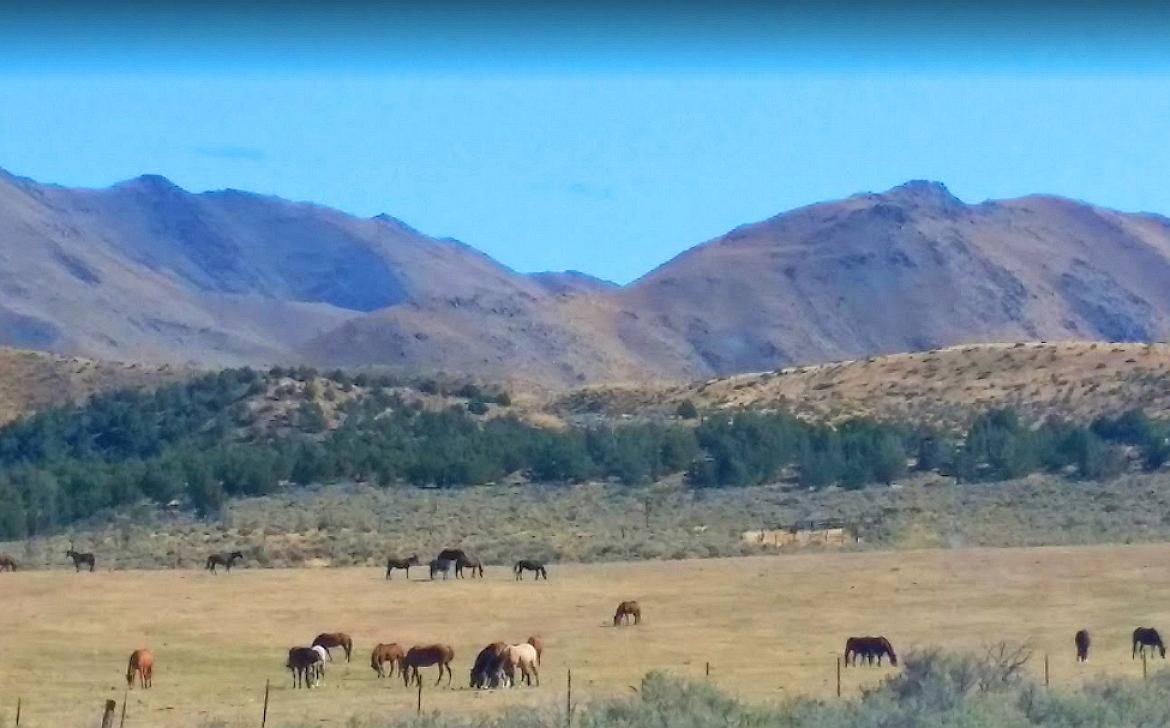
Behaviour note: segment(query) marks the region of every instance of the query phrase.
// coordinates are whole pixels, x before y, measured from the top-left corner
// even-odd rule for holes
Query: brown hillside
[[[586,387],[555,399],[546,410],[565,419],[584,416],[673,416],[678,404],[688,399],[706,411],[741,407],[787,409],[811,419],[831,421],[863,416],[946,425],[960,424],[974,412],[1010,405],[1033,418],[1059,415],[1084,421],[1098,415],[1142,407],[1150,415],[1170,417],[1170,345],[1158,345],[1061,342],[973,345],[718,378],[686,385],[655,387]]]

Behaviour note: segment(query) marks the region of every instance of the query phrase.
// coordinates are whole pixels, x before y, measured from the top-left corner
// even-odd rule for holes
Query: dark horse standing
[[[520,560],[514,565],[513,570],[516,580],[523,580],[523,571],[531,571],[535,573],[534,579],[543,579],[547,581],[547,571],[543,563],[537,561],[527,560]]]
[[[314,649],[303,647],[293,647],[289,651],[286,667],[292,674],[295,688],[299,687],[310,688],[321,660],[320,656]]]
[[[93,553],[80,553],[75,551],[71,545],[65,556],[72,559],[74,563],[76,571],[80,571],[82,565],[88,565],[90,573],[94,571],[96,567],[96,560]]]
[[[0,571],[11,571],[15,572],[17,569],[17,563],[12,557],[6,554],[0,554]]]
[[[229,572],[237,559],[243,559],[242,551],[233,551],[229,554],[213,554],[208,557],[205,568],[213,573],[216,573],[216,566],[222,566]]]
[[[1081,629],[1075,633],[1074,640],[1078,662],[1087,662],[1090,645],[1090,639],[1089,632],[1085,629]]]
[[[1160,657],[1165,658],[1166,654],[1166,650],[1159,634],[1156,629],[1149,627],[1139,627],[1134,630],[1132,638],[1133,650],[1132,656],[1135,658],[1139,653],[1144,656],[1146,647],[1158,650]]]
[[[851,637],[847,639],[844,652],[844,662],[845,666],[856,665],[859,658],[866,660],[867,664],[872,665],[875,660],[880,667],[883,657],[888,657],[892,666],[897,666],[897,657],[889,640],[884,637],[878,637]]]
[[[409,579],[409,570],[411,566],[420,566],[420,560],[416,553],[405,559],[401,559],[393,557],[387,559],[386,575],[385,578],[390,581],[392,569],[401,569],[406,571],[406,578]]]
[[[439,562],[448,561],[454,563],[454,570],[456,578],[464,578],[463,571],[465,567],[470,567],[472,576],[483,577],[483,569],[482,564],[479,559],[471,557],[463,549],[444,549],[437,556],[435,560]]]

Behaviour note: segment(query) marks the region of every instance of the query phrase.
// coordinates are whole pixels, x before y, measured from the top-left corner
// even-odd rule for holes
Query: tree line
[[[392,389],[401,383],[335,373],[326,376],[338,385],[363,388],[363,394],[342,405],[343,421],[332,430],[315,398],[306,398],[297,411],[293,430],[274,435],[253,429],[251,405],[275,379],[288,376],[312,384],[320,374],[310,369],[261,372],[246,368],[227,370],[149,392],[123,391],[98,395],[82,406],[50,409],[0,428],[0,538],[15,538],[54,531],[103,510],[140,502],[180,503],[202,515],[216,514],[229,498],[270,494],[287,487],[347,480],[367,481],[383,486],[455,487],[493,483],[518,473],[535,482],[554,484],[605,478],[636,486],[679,472],[696,488],[734,487],[790,480],[809,488],[854,488],[895,481],[913,470],[940,472],[964,482],[1003,480],[1041,471],[1082,479],[1105,479],[1121,473],[1135,457],[1149,470],[1160,468],[1170,457],[1166,425],[1134,411],[1084,424],[1052,420],[1033,427],[1007,409],[977,415],[963,432],[943,432],[904,423],[857,419],[832,426],[807,422],[785,412],[736,411],[707,414],[681,407],[678,420],[555,430],[538,427],[508,413],[508,395],[465,384],[444,392],[469,400],[436,412],[404,398]],[[483,418],[491,405],[502,409],[503,415]]]

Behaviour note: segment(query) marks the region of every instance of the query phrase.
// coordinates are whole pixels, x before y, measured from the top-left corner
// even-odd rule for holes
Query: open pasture
[[[157,656],[152,690],[131,690],[127,726],[258,726],[266,678],[273,683],[268,725],[344,725],[349,717],[406,715],[414,710],[415,694],[398,679],[378,681],[368,662],[376,642],[449,643],[456,649],[454,689],[434,688],[435,668],[424,669],[424,710],[485,711],[520,703],[559,708],[564,703],[566,668],[573,668],[574,700],[626,693],[652,668],[700,678],[709,660],[712,680],[731,693],[763,702],[800,694],[830,698],[835,692],[835,658],[849,635],[886,635],[901,655],[916,645],[976,650],[996,640],[1032,641],[1038,653],[1029,667],[1039,675],[1047,651],[1054,688],[1070,688],[1095,674],[1141,675],[1141,664],[1130,659],[1129,633],[1137,625],[1152,625],[1170,633],[1170,544],[1121,546],[846,553],[639,563],[550,566],[548,581],[516,581],[505,567],[488,568],[485,580],[425,581],[425,569],[412,569],[412,583],[374,568],[271,570],[241,568],[219,576],[196,570],[79,573],[65,570],[1,574],[0,720],[10,724],[18,697],[24,699],[22,725],[47,728],[93,725],[105,698],[122,699],[127,658],[134,647],[149,646]],[[468,671],[478,649],[493,640],[520,642],[535,633],[546,642],[540,687],[478,692],[467,689]],[[347,631],[355,640],[352,664],[336,649],[321,689],[294,691],[284,666],[287,650],[327,631]],[[846,668],[842,674],[846,696],[889,673],[887,668]],[[636,598],[644,611],[642,625],[616,628],[610,624],[616,604]],[[1083,626],[1092,631],[1093,645],[1089,664],[1076,665],[1072,634]]]

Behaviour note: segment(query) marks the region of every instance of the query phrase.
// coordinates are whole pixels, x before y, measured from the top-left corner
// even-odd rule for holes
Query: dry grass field
[[[127,726],[258,726],[265,679],[273,682],[269,725],[345,725],[350,717],[409,715],[416,699],[399,681],[378,682],[368,664],[368,652],[376,641],[448,641],[456,650],[454,688],[433,688],[434,669],[426,671],[425,710],[490,711],[518,702],[552,707],[564,704],[566,668],[572,666],[576,699],[627,693],[652,668],[698,678],[709,660],[713,682],[752,701],[776,701],[792,695],[833,696],[835,656],[849,634],[886,634],[902,653],[917,645],[977,650],[991,641],[1031,641],[1039,651],[1031,667],[1039,673],[1044,651],[1050,654],[1053,686],[1071,689],[1090,675],[1140,675],[1140,664],[1130,660],[1128,634],[1136,624],[1170,628],[1170,544],[1147,545],[845,553],[618,564],[552,566],[549,582],[516,582],[504,568],[490,568],[484,581],[443,582],[384,580],[380,569],[237,570],[217,577],[196,570],[99,572],[43,571],[0,575],[4,606],[0,613],[0,721],[10,722],[18,696],[24,701],[22,725],[43,728],[93,725],[106,697],[121,701],[126,657],[135,646],[148,645],[158,654],[154,689],[130,692]],[[477,693],[466,688],[468,668],[479,646],[496,639],[521,641],[534,632],[547,640],[541,687]],[[354,662],[331,665],[322,689],[293,691],[282,665],[288,645],[308,643],[317,632],[345,629],[355,637]],[[638,628],[608,626],[616,602],[630,598],[641,601],[646,619]],[[1088,666],[1075,665],[1071,634],[1084,625],[1094,633],[1094,653]],[[880,679],[890,668],[844,670],[845,694]]]

